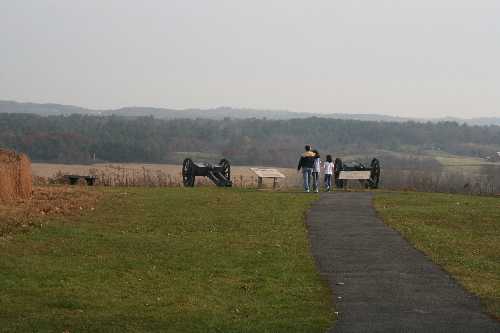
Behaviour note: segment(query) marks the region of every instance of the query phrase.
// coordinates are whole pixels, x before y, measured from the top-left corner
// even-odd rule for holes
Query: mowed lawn
[[[431,257],[433,261],[440,265],[449,272],[468,290],[480,296],[486,310],[500,320],[500,198],[430,193],[409,193],[380,193],[375,196],[375,206],[385,222],[396,229],[416,247]]]
[[[0,331],[5,332],[323,332],[333,321],[330,292],[317,273],[309,249],[304,220],[304,215],[310,204],[318,196],[299,193],[276,193],[217,188],[169,189],[120,188],[107,191],[96,210],[82,217],[53,218],[45,225],[0,241]]]

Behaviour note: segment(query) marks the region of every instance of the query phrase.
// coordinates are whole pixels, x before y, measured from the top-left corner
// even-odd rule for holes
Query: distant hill
[[[180,110],[160,108],[142,107],[126,107],[118,109],[102,111],[102,114],[111,115],[111,114],[116,115],[133,117],[146,116],[152,116],[161,119],[179,119],[183,118],[188,119],[194,119],[201,118],[219,120],[226,118],[242,119],[255,118],[263,119],[264,118],[276,120],[282,120],[298,118],[307,118],[315,115],[308,113],[297,113],[288,111],[266,110],[247,109],[241,108],[221,107],[210,109],[184,109]]]
[[[443,121],[454,121],[460,123],[464,122],[468,124],[469,125],[476,125],[480,126],[495,125],[500,126],[500,117],[480,117],[476,118],[466,119],[451,117],[445,117],[447,118],[442,118]]]
[[[83,114],[91,114],[95,115],[100,113],[97,111],[88,109],[75,106],[62,105],[49,103],[50,104],[30,103],[22,103],[11,101],[0,101],[0,113],[26,113],[39,115],[43,116],[56,115]]]
[[[25,113],[34,114],[42,116],[61,115],[80,114],[99,115],[103,116],[116,115],[130,117],[151,116],[161,119],[195,119],[199,118],[220,120],[225,118],[242,119],[255,118],[277,120],[299,119],[306,118],[315,117],[335,119],[346,119],[368,121],[399,122],[413,121],[418,122],[426,122],[453,121],[459,123],[466,123],[470,125],[496,125],[500,126],[500,117],[488,117],[467,119],[446,117],[448,118],[427,119],[399,117],[375,114],[312,113],[304,112],[295,112],[283,110],[264,110],[244,108],[221,107],[210,109],[176,109],[145,107],[126,107],[117,109],[101,110],[88,109],[76,106],[63,105],[59,104],[22,103],[13,101],[0,101],[0,113]]]

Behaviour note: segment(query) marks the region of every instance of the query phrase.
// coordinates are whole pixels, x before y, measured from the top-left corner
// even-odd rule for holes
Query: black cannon
[[[232,183],[230,179],[230,170],[231,172],[230,162],[226,159],[221,159],[219,164],[213,165],[209,163],[205,162],[193,162],[190,158],[186,158],[183,162],[182,171],[183,183],[185,187],[193,187],[195,183],[195,176],[203,176],[209,178],[216,186],[223,187],[231,187]]]
[[[65,175],[62,177],[68,181],[70,185],[76,185],[80,179],[84,179],[86,182],[88,186],[94,186],[97,178],[96,176],[92,176],[72,175]]]
[[[347,180],[358,180],[367,188],[375,189],[378,188],[380,177],[380,164],[379,159],[373,158],[369,167],[359,162],[349,162],[345,163],[339,158],[337,158],[334,163],[334,174],[335,184],[337,188],[343,188],[347,186]]]

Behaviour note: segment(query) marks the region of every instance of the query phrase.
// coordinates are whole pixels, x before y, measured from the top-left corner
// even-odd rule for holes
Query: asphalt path
[[[329,332],[492,332],[500,333],[500,323],[482,312],[479,299],[466,291],[447,273],[422,253],[415,249],[394,230],[387,226],[377,217],[372,204],[372,194],[368,192],[335,192],[322,194],[320,200],[316,202],[308,213],[307,222],[312,250],[319,270],[330,285],[338,319]]]

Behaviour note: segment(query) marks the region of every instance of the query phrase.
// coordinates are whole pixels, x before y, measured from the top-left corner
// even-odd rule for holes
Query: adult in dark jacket
[[[306,192],[310,192],[310,186],[314,161],[316,155],[315,153],[311,151],[311,147],[310,145],[306,145],[305,147],[305,151],[301,156],[299,160],[298,167],[298,171],[302,170],[303,175],[304,191]]]

